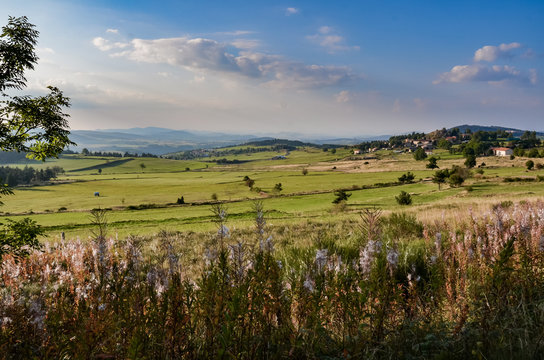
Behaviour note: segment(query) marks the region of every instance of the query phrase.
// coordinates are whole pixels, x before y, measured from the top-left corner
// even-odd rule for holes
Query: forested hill
[[[472,133],[478,131],[495,132],[498,130],[504,131],[512,133],[514,137],[520,137],[527,130],[497,126],[470,125],[464,124],[466,125],[455,126],[448,130],[450,130],[455,128],[459,128],[460,133],[465,133],[468,128]],[[544,132],[538,132],[537,130],[536,135],[540,137],[544,137]]]

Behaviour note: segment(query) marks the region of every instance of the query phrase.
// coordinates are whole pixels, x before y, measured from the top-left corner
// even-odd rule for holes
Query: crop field
[[[4,205],[0,208],[3,219],[29,217],[45,228],[48,237],[55,238],[63,231],[69,237],[89,237],[92,227],[88,212],[95,208],[107,209],[108,231],[121,237],[131,234],[152,235],[162,231],[208,231],[214,228],[210,208],[213,203],[224,202],[231,216],[232,226],[242,228],[250,226],[252,202],[260,199],[274,224],[286,224],[309,220],[323,222],[353,217],[365,208],[411,212],[422,218],[435,218],[440,216],[444,209],[457,209],[464,214],[471,208],[488,208],[502,201],[514,201],[535,199],[544,197],[544,182],[539,182],[537,175],[544,175],[544,170],[526,171],[523,157],[512,160],[493,157],[478,158],[478,164],[485,163],[481,171],[474,171],[461,188],[444,185],[439,189],[431,180],[434,170],[425,169],[426,161],[415,161],[410,154],[400,154],[389,151],[354,156],[346,149],[339,148],[334,154],[315,148],[305,147],[288,153],[267,151],[225,156],[228,161],[238,160],[236,164],[217,164],[216,160],[224,157],[175,160],[156,158],[116,158],[67,155],[30,166],[38,168],[60,166],[66,171],[50,184],[16,187],[14,195],[2,198]],[[444,168],[462,164],[463,158],[438,149],[439,167]],[[346,189],[351,195],[343,206],[333,205],[335,189]],[[394,198],[402,191],[412,194],[413,204],[400,208]],[[414,183],[400,184],[397,179],[410,170],[415,176]],[[504,182],[507,177],[530,178],[534,181]],[[243,181],[246,176],[255,181],[252,189]],[[286,159],[272,160],[275,155],[286,155]],[[177,204],[177,200],[182,197],[185,204]],[[281,192],[274,188],[281,182]]]

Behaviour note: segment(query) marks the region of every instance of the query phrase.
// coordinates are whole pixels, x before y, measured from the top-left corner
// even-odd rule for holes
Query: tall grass
[[[202,261],[194,259],[194,244],[186,235],[162,232],[153,239],[130,237],[121,241],[98,236],[91,244],[74,241],[46,244],[44,250],[19,260],[5,255],[0,270],[0,358],[159,358],[163,359],[194,358],[442,358],[446,359],[485,358],[542,358],[544,345],[544,203],[537,202],[495,207],[488,212],[467,215],[463,222],[451,223],[440,221],[423,224],[410,214],[383,215],[377,210],[364,211],[359,222],[344,222],[344,227],[309,224],[288,228],[267,226],[262,204],[255,204],[256,224],[253,234],[228,229],[227,209],[219,205],[215,208],[217,232],[208,236]]]

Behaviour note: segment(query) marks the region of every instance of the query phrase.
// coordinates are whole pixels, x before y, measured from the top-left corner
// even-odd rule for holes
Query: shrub
[[[401,191],[399,195],[395,197],[396,200],[399,205],[408,205],[412,204],[412,198],[410,194],[404,191]]]
[[[462,184],[465,180],[460,174],[456,173],[455,173],[451,175],[450,174],[449,181],[450,186],[454,187],[458,187],[462,185]]]
[[[215,201],[219,200],[218,199],[218,197],[216,193],[214,193],[211,195],[211,199]]]
[[[181,197],[177,199],[176,203],[179,204],[185,204],[184,197],[185,196],[181,196]]]
[[[403,183],[411,183],[415,179],[415,175],[413,173],[409,172],[406,173],[402,175],[402,176],[398,178],[399,182]]]
[[[420,147],[419,147],[414,151],[413,156],[415,160],[419,161],[423,160],[427,158],[427,154],[426,154],[424,149]]]
[[[534,168],[534,164],[533,160],[530,160],[526,161],[525,165],[528,170],[532,170]]]
[[[302,170],[302,174],[305,175],[309,174],[308,173],[308,172],[307,168],[303,168]]]

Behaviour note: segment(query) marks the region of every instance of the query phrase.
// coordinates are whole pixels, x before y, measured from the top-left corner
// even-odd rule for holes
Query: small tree
[[[443,169],[445,170],[437,170],[433,176],[432,181],[438,185],[440,191],[441,184],[445,183],[448,178],[450,175],[450,173],[448,169]]]
[[[525,164],[525,165],[527,169],[528,170],[532,170],[534,167],[534,161],[532,160],[528,160]]]
[[[139,165],[142,171],[143,172],[146,167],[146,165],[142,162],[143,163],[139,163],[141,164]]]
[[[410,205],[412,202],[412,198],[410,194],[404,191],[401,191],[399,195],[395,197],[396,200],[399,205]]]
[[[426,154],[424,149],[420,147],[418,147],[414,153],[413,156],[415,160],[419,161],[423,160],[427,158],[427,154]]]
[[[339,189],[335,191],[334,194],[336,197],[333,201],[332,203],[337,204],[343,201],[347,201],[350,196],[352,195],[351,193],[347,193],[346,191],[347,190]]]
[[[308,172],[307,168],[303,168],[302,170],[302,174],[305,175],[309,174],[308,173]]]
[[[177,199],[176,203],[179,204],[185,204],[184,197],[185,196],[181,196],[181,197]]]
[[[467,168],[472,168],[476,166],[476,156],[474,155],[467,155],[466,159],[464,163]]]
[[[247,186],[251,189],[252,189],[255,183],[255,181],[247,176],[245,176],[244,179],[244,181],[246,185]]]
[[[278,192],[278,193],[282,191],[282,185],[281,183],[277,183],[276,185],[275,183],[274,190],[274,191]]]
[[[431,169],[435,169],[440,167],[437,164],[438,159],[436,157],[432,156],[428,158],[428,164],[426,164],[426,168]]]
[[[102,168],[99,168],[98,171],[99,174],[102,174]]]

